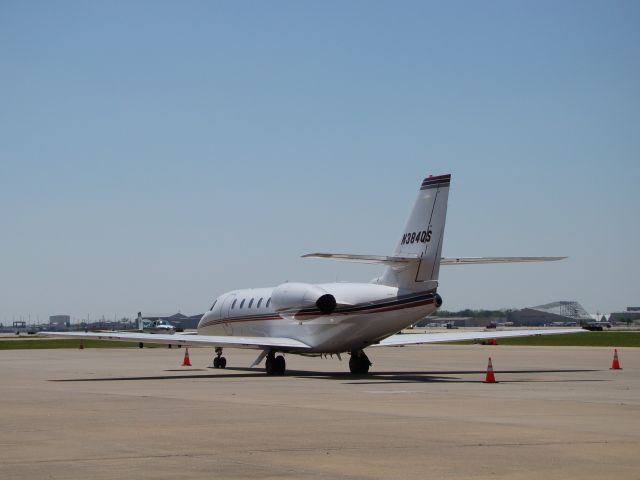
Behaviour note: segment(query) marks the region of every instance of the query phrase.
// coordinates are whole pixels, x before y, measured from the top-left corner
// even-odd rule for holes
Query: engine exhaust
[[[325,294],[320,296],[316,302],[317,308],[324,314],[330,314],[334,312],[336,308],[337,303],[334,296],[330,294]]]
[[[443,303],[443,301],[442,297],[438,294],[436,292],[435,297],[435,304],[439,309],[442,305]]]

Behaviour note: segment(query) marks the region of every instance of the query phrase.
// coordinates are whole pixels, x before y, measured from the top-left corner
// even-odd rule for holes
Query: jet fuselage
[[[441,303],[441,299],[434,290],[423,292],[402,291],[397,288],[383,285],[360,283],[333,283],[314,285],[335,297],[337,304],[334,312],[328,315],[302,308],[297,311],[276,311],[270,300],[275,287],[238,290],[226,293],[217,298],[211,310],[205,313],[198,326],[198,335],[218,335],[264,337],[282,337],[296,339],[312,347],[305,353],[339,353],[362,349],[403,329],[435,311]]]

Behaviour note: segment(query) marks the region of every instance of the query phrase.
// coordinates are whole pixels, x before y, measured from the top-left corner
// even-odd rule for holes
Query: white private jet
[[[440,265],[457,265],[522,262],[554,261],[567,257],[501,257],[441,258],[441,254],[451,175],[428,176],[422,181],[415,203],[392,256],[385,256],[320,253],[306,254],[304,258],[319,258],[381,264],[386,267],[384,274],[368,283],[336,283],[324,284],[284,283],[275,287],[235,290],[219,296],[200,320],[196,334],[100,333],[69,332],[65,333],[50,332],[49,335],[152,343],[189,345],[207,345],[215,348],[214,367],[224,368],[227,360],[222,355],[223,346],[262,350],[252,367],[260,364],[266,356],[266,374],[284,374],[286,366],[284,354],[298,354],[310,356],[350,353],[349,370],[355,374],[366,374],[371,364],[364,350],[368,347],[409,345],[471,339],[497,338],[577,332],[581,329],[567,329],[411,334],[397,334],[403,329],[437,310],[443,303],[437,291]]]

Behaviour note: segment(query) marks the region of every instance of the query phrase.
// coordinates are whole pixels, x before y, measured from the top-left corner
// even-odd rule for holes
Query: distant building
[[[70,317],[69,315],[54,315],[49,317],[49,324],[51,327],[62,328],[67,328],[69,327],[71,322]]]
[[[627,307],[626,311],[622,312],[615,312],[611,313],[609,317],[609,321],[613,323],[624,323],[629,322],[640,321],[640,307]]]
[[[550,303],[509,312],[507,315],[507,320],[515,325],[536,326],[540,326],[549,324],[568,325],[578,325],[584,322],[589,322],[593,320],[586,310],[577,301],[558,301]]]

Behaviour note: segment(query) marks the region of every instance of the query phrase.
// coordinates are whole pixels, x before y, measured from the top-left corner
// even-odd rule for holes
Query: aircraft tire
[[[359,374],[359,362],[358,362],[356,357],[352,355],[349,361],[349,368],[351,373],[354,374]]]
[[[364,352],[354,352],[351,356],[349,363],[350,372],[353,374],[367,374],[369,370],[371,363],[368,358]]]
[[[362,374],[367,374],[369,371],[370,363],[367,357],[363,357],[365,358],[360,359],[360,363],[359,368],[360,369],[359,373]]]
[[[227,362],[225,357],[220,357],[219,360],[219,368],[223,369],[227,367],[226,366]]]
[[[216,368],[221,368],[220,365],[220,357],[215,357],[213,360],[213,367]]]
[[[268,355],[266,360],[266,364],[265,368],[267,375],[274,375],[275,373],[275,357]]]
[[[280,355],[274,358],[274,374],[279,375],[284,375],[284,374],[286,370],[286,361],[284,357],[285,356]]]

